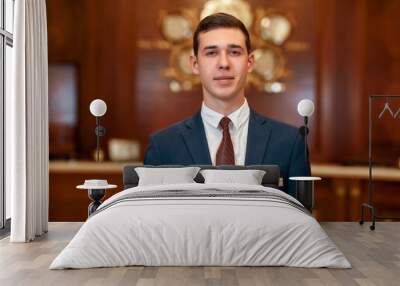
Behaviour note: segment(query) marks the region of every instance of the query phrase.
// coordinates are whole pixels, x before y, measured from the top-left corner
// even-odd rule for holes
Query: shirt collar
[[[234,127],[234,128],[238,129],[239,128],[249,119],[250,109],[246,99],[245,100],[241,107],[240,107],[236,110],[230,114],[228,116],[232,122]]]
[[[230,114],[228,116],[232,123],[234,128],[238,128],[248,120],[250,112],[250,109],[246,99],[245,99],[244,103],[236,110]],[[209,124],[215,128],[218,128],[220,122],[224,115],[217,112],[206,106],[204,102],[202,104],[201,113],[202,119]]]

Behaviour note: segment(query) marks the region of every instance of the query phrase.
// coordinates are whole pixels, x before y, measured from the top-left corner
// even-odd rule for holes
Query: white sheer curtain
[[[14,91],[11,97],[6,99],[6,187],[11,189],[11,231],[10,242],[28,242],[47,231],[48,227],[48,71],[47,48],[47,29],[45,0],[16,0],[15,5],[15,19],[14,50],[15,61],[14,80]]]

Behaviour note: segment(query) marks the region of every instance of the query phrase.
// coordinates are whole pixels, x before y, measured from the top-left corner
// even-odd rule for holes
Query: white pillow
[[[257,185],[261,185],[263,177],[266,172],[262,170],[221,170],[211,169],[209,170],[201,170],[200,172],[204,178],[206,183],[229,183],[244,184]]]
[[[195,183],[194,179],[201,168],[197,167],[193,167],[165,168],[156,168],[136,167],[135,170],[137,172],[139,179],[138,186],[156,185],[173,184]]]

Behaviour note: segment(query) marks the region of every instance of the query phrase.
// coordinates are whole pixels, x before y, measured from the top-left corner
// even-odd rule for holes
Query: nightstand
[[[302,177],[290,177],[289,179],[296,182],[296,198],[299,202],[300,201],[311,213],[314,206],[314,182],[322,179],[320,177],[304,176]]]
[[[102,202],[101,201],[104,197],[107,189],[112,189],[117,187],[117,185],[108,184],[107,180],[92,179],[90,180],[85,180],[84,184],[83,185],[79,185],[75,188],[80,189],[86,189],[88,192],[88,197],[93,201],[89,204],[88,209],[88,216],[89,216],[100,206]]]

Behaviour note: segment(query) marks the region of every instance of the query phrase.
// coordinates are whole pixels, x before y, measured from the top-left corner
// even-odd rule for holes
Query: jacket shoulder
[[[156,140],[171,139],[171,135],[173,137],[178,135],[182,133],[186,128],[187,121],[191,119],[186,119],[168,126],[151,134],[150,137],[152,140]]]
[[[298,127],[292,125],[281,121],[276,120],[266,116],[256,113],[255,114],[255,115],[258,121],[259,120],[263,121],[270,126],[271,129],[274,130],[274,133],[277,132],[281,134],[285,134],[294,136],[297,135],[298,131]]]

